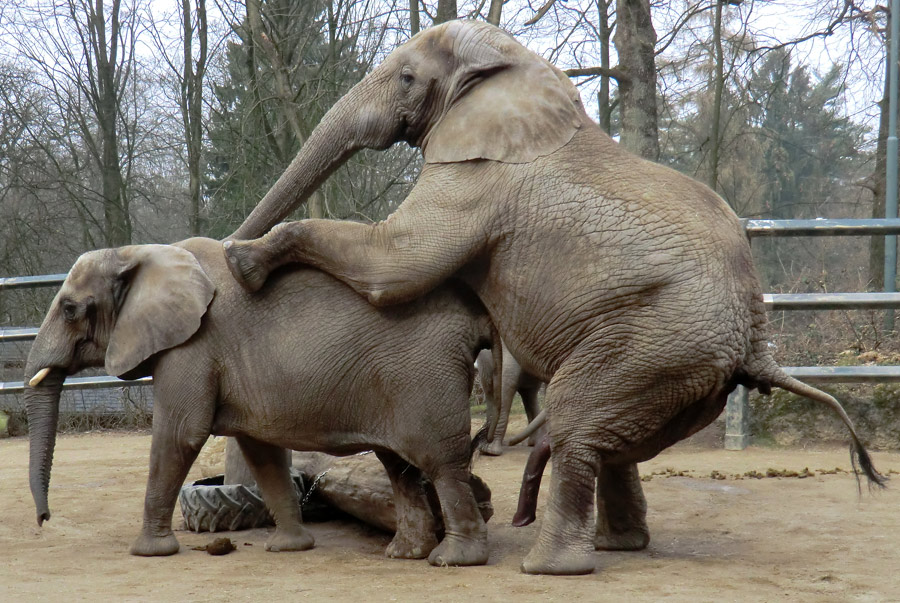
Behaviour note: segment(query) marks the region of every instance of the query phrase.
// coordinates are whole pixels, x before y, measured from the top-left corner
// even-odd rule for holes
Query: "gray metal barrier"
[[[874,219],[754,220],[742,220],[748,237],[827,236],[892,236],[900,234],[900,219]],[[871,309],[887,310],[900,308],[900,293],[892,292],[872,293],[786,294],[764,294],[764,301],[768,310],[798,310]],[[855,366],[851,367],[784,367],[785,372],[798,379],[811,383],[877,383],[900,382],[900,366]],[[725,449],[741,450],[747,447],[750,439],[748,390],[740,385],[729,397],[726,407]]]
[[[146,377],[134,380],[124,380],[109,376],[93,376],[91,377],[68,377],[65,382],[62,389],[93,389],[116,388],[126,386],[152,385],[152,377]],[[5,290],[57,286],[61,285],[65,279],[66,274],[52,274],[48,275],[16,277],[0,277],[0,294]],[[35,327],[10,327],[0,329],[0,343],[32,341],[36,336],[39,329]],[[20,381],[0,382],[0,395],[7,394],[18,394],[24,392],[24,382]]]
[[[752,220],[742,220],[748,237],[825,236],[892,236],[900,234],[900,219],[786,220]],[[768,310],[885,309],[900,309],[900,293],[887,292],[881,293],[779,294],[764,294],[764,301]],[[831,383],[842,382],[875,383],[900,382],[900,366],[856,366],[852,367],[783,367],[787,373],[799,379],[813,383]],[[749,444],[749,404],[747,388],[739,387],[729,398],[726,409],[725,449],[741,450]],[[58,286],[64,281],[66,274],[0,278],[0,293],[6,289],[53,286]],[[67,378],[64,388],[99,388],[150,384],[152,379],[145,378],[134,381],[125,381],[112,377]],[[0,342],[33,340],[39,329],[15,327],[0,329]],[[23,389],[23,382],[0,383],[0,393],[20,393]]]

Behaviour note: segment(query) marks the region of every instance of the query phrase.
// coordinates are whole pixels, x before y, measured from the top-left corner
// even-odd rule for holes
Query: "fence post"
[[[898,45],[900,45],[900,0],[892,0],[890,13],[889,80],[889,120],[886,144],[885,218],[896,218],[898,214],[898,149],[897,126],[898,91]],[[896,291],[897,253],[897,236],[886,236],[885,246],[884,289],[887,293]],[[884,327],[887,332],[894,331],[894,309],[885,312]]]
[[[724,447],[728,450],[744,450],[749,444],[749,402],[748,389],[743,386],[739,386],[729,395],[726,406],[726,410]]]

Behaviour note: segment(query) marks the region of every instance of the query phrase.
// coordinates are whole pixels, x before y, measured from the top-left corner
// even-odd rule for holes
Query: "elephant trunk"
[[[380,83],[385,76],[376,69],[355,86],[326,113],[283,174],[230,238],[235,239],[249,239],[261,237],[304,201],[327,179],[330,174],[344,163],[357,151],[363,148],[385,149],[399,139],[402,125],[392,113]]]
[[[29,482],[36,508],[38,525],[51,517],[48,504],[48,490],[58,422],[60,395],[66,374],[63,369],[53,368],[37,387],[25,386],[25,401],[30,437]],[[35,370],[26,370],[26,379],[30,379]]]
[[[50,313],[45,319],[31,348],[25,368],[25,390],[24,395],[30,438],[29,482],[36,508],[38,525],[50,518],[48,503],[48,490],[58,422],[60,395],[71,359],[66,346],[59,344],[61,335],[58,330],[58,321]]]

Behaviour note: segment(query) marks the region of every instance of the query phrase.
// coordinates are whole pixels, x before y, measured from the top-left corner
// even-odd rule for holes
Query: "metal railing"
[[[742,220],[748,237],[829,236],[888,236],[900,234],[900,219],[790,220],[751,220]],[[764,301],[768,310],[900,309],[900,293],[881,293],[777,294],[764,294]],[[900,366],[850,366],[846,367],[783,367],[793,377],[813,383],[838,383],[842,382],[871,383],[900,382]],[[747,388],[739,387],[729,398],[726,409],[725,448],[735,450],[745,449],[749,442],[749,404]],[[57,286],[64,281],[66,274],[0,278],[0,293],[6,289]],[[68,378],[65,383],[66,388],[100,388],[150,384],[153,380],[149,377],[132,381],[125,381],[112,377],[96,377]],[[38,328],[14,327],[0,329],[0,342],[23,341],[34,340]],[[0,394],[22,392],[24,388],[22,382],[0,383]]]
[[[4,289],[32,288],[61,285],[68,274],[57,274],[34,276],[4,277],[0,277],[0,292]]]
[[[835,220],[825,219],[803,220],[750,220],[742,220],[748,237],[837,236],[891,236],[900,234],[900,219],[849,219]],[[764,300],[767,310],[832,310],[867,309],[890,310],[900,308],[900,293],[885,292],[881,293],[777,294],[764,294]],[[900,366],[849,366],[845,367],[783,367],[786,373],[798,379],[812,383],[877,383],[900,382]],[[729,397],[726,407],[725,449],[742,451],[749,443],[749,391],[740,385]]]
[[[145,377],[133,380],[125,380],[109,376],[93,376],[91,377],[67,377],[63,385],[63,389],[101,389],[114,387],[137,386],[148,385],[152,384],[152,377]],[[0,382],[0,395],[7,394],[24,393],[24,382],[17,381],[15,382]]]
[[[62,389],[100,389],[133,386],[152,385],[152,378],[148,377],[132,380],[125,380],[110,376],[93,376],[89,377],[67,377]],[[67,273],[35,276],[0,277],[0,294],[5,290],[58,286],[64,282]],[[22,342],[34,340],[39,330],[37,327],[9,327],[0,329],[0,343],[9,342]],[[7,394],[18,394],[24,392],[24,381],[13,381],[11,382],[0,382],[0,395]]]

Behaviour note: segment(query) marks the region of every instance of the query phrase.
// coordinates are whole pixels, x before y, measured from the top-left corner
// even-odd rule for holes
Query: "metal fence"
[[[68,377],[63,385],[63,390],[78,390],[120,388],[130,386],[144,386],[152,384],[152,378],[148,377],[134,380],[124,380],[109,376],[94,376],[90,377]],[[49,275],[12,277],[0,277],[0,294],[7,290],[44,287],[58,287],[64,280],[67,274],[53,274]],[[37,327],[9,327],[0,329],[0,344],[33,341],[38,331]],[[21,394],[24,390],[24,383],[20,381],[0,382],[0,395],[9,394]]]
[[[817,219],[813,220],[743,220],[748,237],[828,236],[894,236],[900,234],[900,219],[850,219],[838,220]],[[900,292],[876,293],[782,294],[765,294],[764,301],[768,310],[803,310],[864,309],[892,310],[900,308]],[[813,383],[875,383],[900,382],[900,366],[845,366],[839,367],[784,367],[785,371],[796,378]],[[726,409],[725,448],[738,451],[749,444],[749,404],[747,388],[739,387],[729,398]],[[58,286],[64,281],[66,274],[0,278],[0,295],[6,289]],[[64,388],[102,388],[151,384],[151,378],[128,381],[106,376],[67,379]],[[39,329],[24,327],[0,328],[0,343],[28,341],[33,340]],[[21,393],[24,389],[23,382],[0,382],[0,394]]]
[[[748,237],[831,236],[895,236],[900,233],[900,219],[849,219],[839,220],[816,219],[812,220],[743,220]],[[876,293],[782,294],[764,294],[764,301],[768,310],[835,310],[864,309],[891,310],[900,308],[900,293],[892,292]],[[811,383],[877,383],[900,382],[900,366],[876,366],[816,367],[783,367],[788,374],[798,379]],[[725,449],[742,451],[750,441],[749,418],[750,413],[748,390],[740,385],[729,397],[726,407]]]

